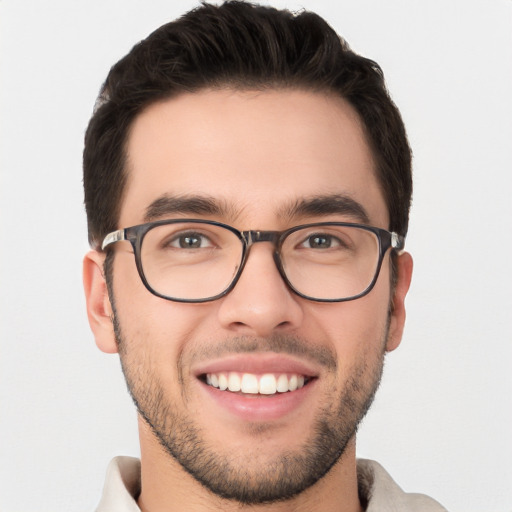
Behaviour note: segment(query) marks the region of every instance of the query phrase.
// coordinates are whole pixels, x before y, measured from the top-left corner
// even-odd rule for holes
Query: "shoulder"
[[[140,512],[140,508],[137,505],[136,500],[140,492],[140,463],[139,459],[132,457],[121,456],[113,458],[107,469],[104,487],[101,499],[95,512]]]
[[[361,501],[367,504],[366,512],[447,512],[445,508],[436,501],[426,495],[414,493],[406,493],[398,486],[387,472],[381,465],[374,461],[363,459],[358,459],[357,464],[359,492]]]

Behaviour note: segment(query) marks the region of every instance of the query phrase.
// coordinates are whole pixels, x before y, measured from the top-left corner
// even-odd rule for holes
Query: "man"
[[[111,464],[99,510],[185,511],[238,510],[298,511],[436,511],[445,509],[426,496],[405,494],[378,463],[355,459],[356,428],[370,406],[380,381],[385,353],[400,345],[405,316],[404,302],[412,274],[412,257],[403,250],[411,195],[411,156],[400,114],[388,96],[378,64],[354,54],[321,18],[309,12],[297,14],[232,1],[219,6],[204,5],[154,32],[111,69],[85,136],[84,187],[92,251],[84,258],[84,280],[89,320],[100,350],[119,353],[128,388],[138,409],[141,459],[117,458]]]

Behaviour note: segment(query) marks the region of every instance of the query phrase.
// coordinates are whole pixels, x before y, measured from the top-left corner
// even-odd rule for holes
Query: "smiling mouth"
[[[250,373],[229,372],[205,373],[202,380],[208,385],[217,389],[230,392],[257,395],[275,395],[279,393],[286,393],[295,391],[302,388],[311,381],[311,377],[300,374],[278,373],[280,374],[268,373],[259,375]]]

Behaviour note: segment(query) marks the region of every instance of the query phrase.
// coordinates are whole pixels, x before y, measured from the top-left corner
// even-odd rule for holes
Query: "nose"
[[[233,331],[240,335],[267,336],[277,331],[282,332],[286,331],[291,332],[300,326],[303,316],[303,310],[299,298],[287,287],[280,274],[273,259],[271,243],[264,242],[256,244],[252,247],[241,276],[232,291],[222,299],[218,312],[220,324],[226,329]]]

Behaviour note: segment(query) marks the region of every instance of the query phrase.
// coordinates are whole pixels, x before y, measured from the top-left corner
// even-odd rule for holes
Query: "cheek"
[[[199,330],[203,329],[205,312],[193,305],[175,303],[153,296],[146,291],[144,299],[128,295],[129,299],[121,300],[122,294],[116,302],[117,315],[121,328],[122,336],[128,340],[131,345],[143,346],[147,350],[155,351],[167,360],[170,356],[174,361],[179,357],[185,346],[199,336]]]
[[[205,313],[205,308],[200,305],[179,303],[166,300],[152,294],[144,285],[138,274],[132,253],[121,253],[116,258],[114,276],[114,290],[116,310],[125,336],[129,333],[132,339],[149,338],[155,345],[162,341],[166,344],[172,340],[180,340],[189,336],[201,322],[201,318]]]
[[[139,277],[134,265],[131,269],[121,258],[113,276],[123,276],[123,279],[114,279],[115,309],[121,332],[121,341],[125,349],[120,351],[129,367],[139,367],[141,371],[156,374],[163,383],[175,383],[179,377],[179,369],[183,367],[186,352],[198,340],[207,343],[215,336],[215,327],[212,323],[212,309],[216,307],[215,303],[195,304],[187,304],[169,301],[155,296],[146,289]]]
[[[389,292],[389,286],[376,287],[368,295],[356,300],[338,304],[312,305],[309,316],[312,320],[311,327],[312,339],[318,339],[320,333],[335,351],[341,364],[345,361],[349,364],[358,354],[375,352],[380,353],[385,344],[388,324]]]

